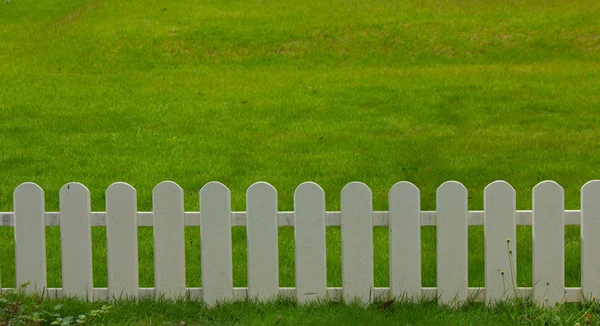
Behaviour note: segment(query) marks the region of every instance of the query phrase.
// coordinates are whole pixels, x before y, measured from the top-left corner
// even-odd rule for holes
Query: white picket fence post
[[[326,227],[325,194],[322,188],[315,183],[310,182],[306,182],[298,186],[294,194],[294,209],[295,217],[294,221],[296,296],[299,303],[305,303],[319,299],[325,299],[327,292],[326,255]]]
[[[409,182],[399,182],[394,185],[389,193],[389,219],[390,287],[392,297],[400,297],[411,300],[418,300],[421,296],[421,250],[420,191],[415,185]]]
[[[120,182],[110,185],[106,192],[106,225],[107,247],[108,287],[110,299],[129,298],[138,298],[139,286],[138,266],[137,207],[136,190],[128,184]]]
[[[342,287],[344,299],[350,302],[357,300],[362,303],[369,303],[373,299],[374,281],[373,252],[373,225],[372,192],[365,184],[358,182],[351,182],[342,189],[341,196],[341,216],[342,258]]]
[[[270,184],[263,182],[257,182],[249,187],[247,191],[247,247],[248,269],[248,297],[251,299],[268,300],[277,298],[279,292],[278,245],[278,239],[277,192]]]
[[[165,181],[153,188],[153,212],[137,212],[136,189],[126,183],[116,182],[106,189],[106,212],[91,212],[90,191],[83,185],[75,182],[64,185],[60,191],[60,212],[45,212],[44,191],[35,183],[23,183],[14,190],[14,212],[0,214],[0,226],[14,226],[16,281],[18,285],[28,282],[27,293],[38,294],[45,289],[46,294],[92,300],[151,297],[180,298],[186,296],[202,299],[209,305],[248,298],[262,301],[274,299],[281,295],[295,298],[302,305],[319,299],[333,298],[365,304],[387,296],[412,300],[437,294],[439,304],[458,307],[470,297],[490,305],[513,297],[530,295],[540,304],[552,307],[555,303],[579,301],[600,295],[600,260],[596,259],[600,245],[600,179],[586,183],[581,189],[581,210],[565,211],[563,187],[552,181],[540,182],[533,190],[532,211],[516,211],[516,190],[505,181],[494,181],[484,189],[484,211],[469,211],[467,189],[457,181],[444,182],[436,191],[436,211],[421,211],[419,189],[410,182],[398,182],[388,191],[388,212],[373,211],[372,191],[361,182],[351,182],[341,190],[341,212],[326,212],[324,189],[312,182],[305,182],[294,190],[294,212],[278,212],[277,190],[266,182],[256,182],[246,191],[246,212],[231,212],[231,191],[221,183],[209,182],[199,192],[200,212],[184,212],[183,191],[175,182]],[[468,225],[484,225],[485,288],[468,288]],[[278,228],[294,226],[296,288],[279,288]],[[517,225],[533,225],[532,288],[520,288],[516,281]],[[581,287],[565,288],[565,248],[564,237],[566,225],[580,225],[581,249]],[[423,288],[421,284],[421,229],[423,225],[437,226],[437,288]],[[200,227],[202,288],[186,288],[184,229],[186,225]],[[155,288],[139,288],[137,226],[153,226]],[[374,258],[373,226],[389,226],[390,288],[374,288]],[[341,226],[342,256],[342,289],[327,287],[326,226]],[[46,289],[46,226],[60,226],[62,288]],[[233,247],[231,231],[232,226],[246,226],[247,236],[248,284],[246,288],[233,288]],[[106,226],[108,289],[93,287],[92,226]]]
[[[565,293],[564,280],[564,192],[561,186],[553,181],[543,181],[534,187],[533,192],[532,212],[533,218],[532,226],[533,236],[532,269],[533,277],[533,296],[536,301],[546,306],[553,306],[558,302],[562,302]]]
[[[45,209],[44,192],[39,186],[33,183],[23,183],[17,187],[14,193],[14,206],[15,226],[14,230],[16,277],[16,281],[17,285],[29,283],[25,290],[30,294],[40,294],[46,287],[46,257],[45,234]]]
[[[484,246],[485,258],[485,298],[487,304],[492,304],[514,296],[517,290],[516,276],[516,192],[506,181],[495,181],[486,187],[484,191]]]
[[[186,293],[185,260],[183,190],[175,183],[168,180],[157,185],[153,190],[154,236],[155,291],[157,296],[167,298],[182,298]]]
[[[201,235],[201,262],[202,276],[203,298],[208,305],[212,306],[219,302],[233,301],[233,274],[232,251],[231,222],[231,202],[229,189],[223,184],[216,182],[210,182],[200,189]]]
[[[64,296],[93,300],[92,253],[91,224],[91,206],[89,190],[83,185],[74,181],[63,186],[60,192],[60,225],[61,245],[62,267],[62,287]]]
[[[437,213],[437,290],[438,299],[441,304],[457,307],[468,298],[468,221],[467,190],[461,183],[454,181],[449,181],[444,183],[438,188],[436,205]]]
[[[587,183],[581,188],[581,225],[580,229],[581,235],[581,287],[584,298],[589,300],[600,295],[600,259],[598,259],[600,251],[600,180],[595,180]]]

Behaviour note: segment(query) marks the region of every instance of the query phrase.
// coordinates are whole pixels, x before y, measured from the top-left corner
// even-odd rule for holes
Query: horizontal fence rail
[[[565,287],[563,302],[580,302],[584,299],[580,287]],[[468,298],[474,302],[485,302],[485,287],[468,287]],[[378,287],[374,287],[372,293],[373,301],[381,301],[393,299],[390,293],[390,288]],[[187,288],[184,297],[194,300],[205,300],[203,288],[199,288]],[[238,301],[249,300],[248,287],[233,287],[233,300]],[[111,300],[108,288],[93,288],[93,300],[102,301]],[[437,288],[433,287],[421,287],[421,298],[428,300],[435,300],[438,296]],[[343,298],[343,287],[328,287],[325,298],[339,300]],[[288,287],[282,287],[278,289],[278,297],[282,298],[293,299],[296,297],[296,288]],[[150,299],[156,297],[156,288],[139,288],[139,298]],[[65,298],[62,288],[50,288],[45,291],[47,296],[51,298]],[[516,291],[523,297],[531,296],[532,292],[532,287],[518,287]],[[10,288],[2,288],[0,291],[8,292],[15,289]]]
[[[581,225],[581,210],[564,210],[564,225]],[[278,219],[278,226],[283,227],[294,226],[294,211],[281,211],[277,213]],[[373,226],[389,226],[389,211],[373,211]],[[436,226],[436,211],[420,211],[420,220],[421,226]],[[231,211],[231,226],[247,226],[247,213],[243,211]],[[184,218],[185,226],[201,226],[201,212],[184,212]],[[532,225],[532,210],[516,210],[517,225]],[[469,213],[469,219],[468,224],[473,226],[484,225],[484,211],[478,210],[471,210]],[[146,212],[142,211],[137,213],[137,226],[153,226],[153,212]],[[341,211],[326,211],[326,226],[341,226]],[[14,212],[0,212],[0,227],[14,227]],[[45,226],[60,226],[60,212],[45,212]],[[91,226],[106,226],[106,212],[91,212]]]
[[[45,212],[44,191],[34,183],[21,183],[14,192],[14,211],[0,213],[0,226],[14,227],[16,284],[28,284],[25,289],[29,293],[45,292],[50,296],[84,298],[90,300],[149,297],[179,298],[187,296],[213,305],[217,302],[249,299],[268,300],[281,296],[294,298],[303,303],[318,299],[358,300],[364,303],[398,297],[410,299],[431,298],[444,305],[457,306],[468,299],[489,304],[519,296],[529,297],[542,305],[551,306],[559,302],[578,302],[600,295],[600,236],[600,179],[586,183],[581,190],[581,210],[564,210],[564,189],[554,181],[543,181],[533,188],[532,210],[516,210],[516,192],[506,181],[495,181],[484,189],[484,210],[469,211],[467,189],[457,181],[444,182],[436,192],[436,211],[420,211],[420,190],[410,182],[399,182],[389,190],[388,211],[372,211],[372,191],[361,182],[348,183],[341,191],[341,211],[325,211],[325,193],[317,183],[305,182],[295,189],[293,211],[278,211],[277,191],[268,183],[258,182],[249,187],[246,194],[246,212],[231,212],[231,191],[219,182],[209,182],[199,191],[200,211],[184,212],[183,191],[175,182],[164,181],[153,189],[153,209],[149,212],[137,212],[136,189],[125,183],[115,183],[106,190],[106,212],[91,212],[90,191],[81,183],[68,183],[59,190],[60,212]],[[565,287],[565,249],[564,230],[566,225],[581,225],[581,288]],[[516,228],[520,225],[530,225],[532,230],[532,288],[515,288],[516,264]],[[294,227],[296,288],[279,288],[279,264],[278,227]],[[484,288],[468,287],[468,228],[472,225],[484,226]],[[186,226],[200,228],[202,288],[186,288],[184,230]],[[152,227],[154,248],[154,288],[140,288],[138,277],[138,248],[137,233],[140,226]],[[329,226],[341,227],[342,271],[342,288],[327,287],[325,230]],[[421,226],[436,227],[437,287],[421,287]],[[247,234],[248,286],[244,288],[233,287],[231,227],[244,226]],[[49,226],[60,227],[62,288],[47,288],[45,230]],[[389,228],[389,287],[374,287],[374,263],[373,230],[375,226]],[[108,288],[93,288],[91,227],[106,227]]]

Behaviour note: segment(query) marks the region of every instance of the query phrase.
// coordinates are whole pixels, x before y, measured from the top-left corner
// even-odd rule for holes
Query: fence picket
[[[155,290],[156,295],[167,298],[179,298],[185,295],[186,289],[185,266],[184,233],[184,208],[183,191],[180,186],[171,181],[164,181],[156,186],[153,191],[154,235]]]
[[[438,188],[436,201],[437,213],[437,287],[439,303],[444,305],[457,306],[466,300],[468,295],[468,219],[467,190],[461,183],[454,181],[449,181],[444,183]]]
[[[91,226],[91,207],[89,190],[83,185],[74,181],[63,186],[60,191],[60,224],[62,267],[62,285],[63,295],[71,297],[86,298],[89,300],[93,300],[92,255]]]
[[[126,183],[118,182],[110,185],[106,192],[106,225],[107,247],[108,289],[110,298],[134,298],[138,297],[139,282],[138,269],[137,213],[137,209],[136,190],[130,185]]]
[[[403,297],[407,299],[415,300],[421,298],[421,240],[420,236],[421,232],[420,209],[420,191],[415,185],[409,182],[398,182],[391,189],[388,196],[389,208],[389,229],[390,289],[392,297]]]
[[[15,248],[16,281],[17,287],[28,282],[29,284],[24,290],[30,294],[40,294],[46,287],[46,258],[45,235],[45,220],[44,216],[45,210],[44,192],[37,184],[28,182],[19,185],[14,192],[14,204],[15,224],[14,228]]]
[[[299,303],[305,303],[312,300],[325,298],[327,292],[326,271],[326,244],[325,195],[323,189],[315,183],[311,182],[305,182],[297,187],[294,194],[294,203],[295,221],[294,234],[295,242],[296,296]]]
[[[561,301],[564,295],[564,192],[562,187],[553,181],[543,181],[533,188],[533,220],[532,224],[533,238],[532,268],[533,278],[533,297],[539,303],[546,306],[552,306],[556,303]]]
[[[201,228],[200,226],[201,246],[201,262],[202,274],[203,300],[210,306],[222,301],[233,301],[232,243],[231,228],[231,207],[230,190],[224,185],[218,182],[210,182],[201,188],[200,195]]]
[[[256,182],[248,188],[246,196],[247,214],[247,248],[248,270],[248,298],[262,300],[275,299],[278,295],[279,288],[278,265],[278,245],[277,192],[271,185],[265,182]]]
[[[350,301],[357,300],[363,303],[368,303],[373,299],[372,292],[374,285],[373,250],[373,232],[372,193],[368,186],[360,182],[351,182],[344,187],[341,192],[341,220],[342,254],[342,278],[343,296],[345,300]]]
[[[517,287],[516,279],[516,193],[512,186],[504,181],[495,181],[487,186],[484,191],[484,209],[485,275],[485,298],[488,305],[514,296]]]
[[[585,184],[581,190],[581,225],[580,229],[581,235],[581,283],[583,296],[590,301],[593,296],[600,296],[600,259],[597,258],[600,251],[600,237],[597,236],[600,234],[600,180],[593,180]]]

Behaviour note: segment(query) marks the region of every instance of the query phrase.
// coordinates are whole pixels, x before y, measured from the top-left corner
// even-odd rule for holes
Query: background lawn
[[[245,210],[245,189],[256,181],[269,181],[279,192],[279,210],[292,210],[294,187],[307,180],[318,182],[326,191],[328,210],[339,210],[339,192],[348,181],[363,181],[373,189],[375,210],[387,210],[387,192],[396,181],[409,180],[421,189],[423,210],[435,210],[435,189],[446,180],[460,180],[469,190],[469,208],[482,209],[483,188],[496,179],[507,180],[517,191],[517,208],[531,210],[531,190],[540,180],[553,179],[565,188],[567,209],[579,209],[579,187],[600,174],[600,2],[594,0],[448,1],[243,1],[1,0],[0,5],[0,211],[12,211],[12,191],[25,180],[38,183],[46,192],[47,211],[58,211],[58,191],[66,182],[80,181],[91,190],[93,211],[104,211],[104,190],[115,181],[126,181],[138,189],[139,210],[151,210],[152,187],[164,180],[174,180],[184,189],[186,210],[198,210],[198,190],[206,183],[217,179],[231,188],[233,210]],[[483,228],[470,226],[469,285],[483,287]],[[280,229],[280,286],[294,286],[293,228]],[[2,287],[14,287],[14,254],[12,228],[0,228]],[[566,286],[579,286],[579,228],[567,227]],[[375,228],[375,286],[388,286],[387,228]],[[186,229],[188,286],[200,286],[199,229]],[[341,286],[340,228],[328,229],[328,285]],[[423,286],[435,286],[435,228],[423,227]],[[519,281],[531,286],[531,228],[519,227],[518,250]],[[141,227],[140,232],[141,286],[153,286],[152,229]],[[106,287],[105,229],[94,228],[94,282],[96,287]],[[51,287],[60,286],[59,229],[48,228],[48,282]],[[245,228],[234,228],[235,286],[246,286]]]

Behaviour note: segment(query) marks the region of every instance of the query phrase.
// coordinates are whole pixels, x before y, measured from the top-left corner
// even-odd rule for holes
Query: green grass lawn
[[[327,210],[339,210],[340,191],[347,182],[362,181],[373,189],[374,210],[387,210],[387,192],[396,181],[409,180],[421,189],[423,210],[435,210],[435,189],[446,180],[460,180],[469,190],[469,209],[483,209],[483,188],[495,179],[507,180],[517,191],[517,208],[531,209],[531,189],[540,181],[551,178],[565,187],[566,209],[579,209],[579,187],[600,174],[600,2],[589,0],[555,1],[528,0],[518,1],[321,1],[221,1],[13,0],[0,2],[0,211],[12,211],[12,191],[23,181],[37,182],[46,192],[47,211],[58,211],[58,191],[67,181],[82,181],[91,191],[93,211],[104,211],[104,192],[111,183],[124,180],[137,188],[139,210],[151,210],[152,187],[164,180],[174,180],[184,189],[186,210],[198,210],[198,191],[207,181],[221,181],[231,189],[233,210],[245,210],[245,191],[254,181],[269,181],[278,191],[280,210],[292,210],[294,187],[305,181],[316,181],[326,190]],[[483,286],[483,228],[469,227],[469,286]],[[280,286],[294,286],[293,228],[280,228]],[[0,228],[1,286],[15,286],[12,228]],[[566,228],[566,285],[579,286],[579,228]],[[200,286],[199,229],[186,228],[187,286]],[[375,286],[388,286],[387,228],[375,228]],[[518,280],[531,286],[531,228],[518,227]],[[341,257],[339,228],[328,229],[328,285],[341,286]],[[423,286],[435,286],[435,228],[423,227]],[[140,227],[140,280],[143,287],[153,285],[151,228]],[[105,229],[94,228],[94,286],[106,287]],[[50,287],[60,286],[59,229],[48,228],[48,282]],[[246,286],[245,228],[234,229],[234,286]]]

